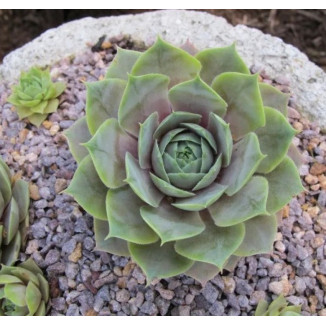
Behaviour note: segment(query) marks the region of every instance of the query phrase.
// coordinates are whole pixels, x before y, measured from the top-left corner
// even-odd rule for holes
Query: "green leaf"
[[[25,107],[16,105],[15,108],[16,111],[20,120],[21,120],[27,117],[32,115],[34,113],[29,109],[31,108],[27,108]]]
[[[8,245],[13,240],[15,236],[18,231],[19,225],[19,209],[16,200],[12,198],[4,213],[1,223],[2,221],[4,228],[3,244]]]
[[[238,142],[234,144],[232,154],[231,161],[228,167],[221,171],[221,176],[220,183],[229,186],[225,193],[230,196],[231,196],[238,192],[249,180],[256,170],[262,160],[265,156],[261,153],[258,139],[257,135],[253,133],[249,133],[242,139]]]
[[[153,182],[158,189],[164,194],[168,196],[180,198],[191,197],[189,196],[194,196],[194,193],[183,190],[178,188],[163,180],[151,173],[150,172],[150,176]]]
[[[200,74],[201,78],[210,85],[214,78],[220,74],[226,72],[236,72],[246,74],[250,74],[249,70],[237,52],[235,46],[235,42],[233,44],[227,47],[207,49],[199,52],[195,57],[201,62],[202,68]]]
[[[39,289],[42,295],[42,299],[46,302],[48,302],[49,298],[49,285],[47,281],[42,274],[37,274],[38,279],[40,284]]]
[[[18,283],[22,283],[22,281],[18,278],[15,276],[9,275],[3,274],[5,275],[0,275],[0,284],[4,285],[5,284]]]
[[[289,95],[287,94],[282,93],[281,91],[274,87],[268,84],[264,83],[259,83],[259,87],[263,102],[263,105],[266,106],[274,108],[281,112],[283,116],[287,118],[287,106],[289,99]]]
[[[301,166],[304,162],[303,156],[302,155],[296,146],[292,143],[291,143],[289,147],[287,155],[292,159],[298,169],[300,169]]]
[[[226,122],[230,123],[231,132],[232,132],[233,139],[237,140],[248,133],[256,130],[256,129],[265,125],[265,117],[263,104],[258,85],[258,75],[249,75],[232,72],[228,73],[224,73],[215,78],[211,87],[228,103],[227,113],[225,119]]]
[[[19,267],[22,268],[23,268],[35,274],[40,274],[44,273],[42,271],[35,262],[32,258],[30,258],[25,261],[19,264]],[[39,277],[38,278],[39,280]]]
[[[149,244],[157,241],[158,237],[154,231],[144,222],[140,213],[140,209],[145,203],[133,192],[129,186],[125,186],[117,189],[110,189],[107,194],[106,201],[106,206],[110,230],[107,239],[114,237],[139,244]]]
[[[204,209],[208,207],[218,200],[222,195],[227,187],[216,183],[212,183],[209,187],[197,192],[194,197],[182,199],[176,199],[172,205],[180,209],[188,211],[199,211]]]
[[[170,154],[166,153],[164,153],[163,156],[163,160],[165,169],[167,173],[182,173],[182,169],[179,166],[177,162]]]
[[[128,75],[137,59],[141,56],[141,52],[131,50],[123,49],[119,47],[117,47],[117,52],[113,60],[110,64],[106,74],[105,78],[119,78],[124,80],[128,80]]]
[[[257,169],[257,173],[268,173],[272,171],[282,160],[286,154],[288,150],[293,138],[296,133],[296,130],[292,128],[284,116],[279,112],[272,108],[266,107],[265,106],[266,125],[256,130],[257,135],[259,140],[260,148],[263,154],[267,155],[261,162]]]
[[[46,100],[39,103],[39,104],[33,107],[29,108],[28,109],[33,113],[38,113],[43,114],[45,113],[44,110],[47,106],[48,105],[48,101]],[[57,102],[59,103],[58,99]]]
[[[47,113],[45,114],[41,114],[35,113],[33,114],[28,116],[28,120],[37,127],[39,127],[43,121],[47,118],[48,114]]]
[[[200,172],[205,173],[207,173],[211,168],[214,162],[214,156],[212,148],[210,146],[207,141],[202,138],[201,139],[201,151],[202,163],[201,167]]]
[[[183,274],[185,274],[195,279],[201,283],[202,287],[204,287],[208,281],[212,279],[218,274],[220,270],[214,265],[206,263],[200,262],[196,262]]]
[[[151,155],[152,168],[157,176],[167,182],[169,182],[169,179],[167,174],[165,170],[163,159],[161,152],[160,152],[157,140],[155,140]]]
[[[193,189],[196,185],[205,175],[204,173],[168,173],[169,181],[170,179],[171,184],[178,188],[185,189],[183,190],[188,190]]]
[[[45,302],[42,300],[37,310],[34,315],[37,316],[45,316],[46,314],[46,309]]]
[[[150,74],[142,76],[135,76],[129,75],[129,77],[126,88],[123,94],[118,113],[118,119],[121,126],[127,131],[136,137],[138,137],[139,129],[139,124],[146,120],[149,115],[154,112],[158,112],[159,116],[159,121],[161,121],[172,112],[168,101],[168,88],[169,79],[167,76],[156,74]]]
[[[126,176],[125,165],[125,157],[127,151],[137,156],[137,141],[123,130],[116,119],[112,118],[102,123],[102,124],[95,134],[88,142],[84,144],[91,156],[96,170],[102,182],[109,188],[117,188],[122,186],[125,184],[124,180]]]
[[[194,78],[199,72],[201,68],[201,63],[185,51],[175,47],[158,37],[154,45],[142,54],[136,62],[132,69],[131,73],[138,76],[153,73],[158,73],[166,75],[170,77],[170,81],[169,88],[184,81]]]
[[[118,111],[122,96],[127,84],[126,81],[119,79],[110,79],[90,83],[86,83],[86,117],[88,126],[91,134],[94,135],[102,123],[106,120],[112,118],[118,118]]]
[[[196,191],[207,187],[213,183],[216,179],[217,176],[220,171],[222,161],[222,157],[223,156],[219,155],[214,164],[210,169],[196,185],[193,189],[193,191]],[[224,186],[223,188],[225,189],[228,187]]]
[[[268,307],[268,302],[264,300],[260,300],[258,303],[255,313],[255,316],[266,316],[266,314]]]
[[[245,227],[246,231],[244,240],[238,249],[236,250],[235,255],[243,257],[259,254],[267,254],[272,252],[277,230],[277,219],[275,215],[262,215],[250,219],[245,222]]]
[[[26,288],[26,303],[29,310],[29,315],[34,315],[34,314],[37,310],[40,304],[42,297],[41,293],[39,290],[35,285],[33,282],[29,282]]]
[[[14,237],[11,241],[7,246],[3,246],[2,249],[1,262],[6,265],[11,266],[17,261],[22,244],[22,237],[19,231],[17,231]],[[2,231],[2,228],[0,228],[0,231]]]
[[[26,217],[28,213],[28,211],[30,200],[29,194],[28,183],[25,181],[20,179],[16,181],[13,187],[12,192],[13,197],[16,201],[18,206],[19,216],[19,221],[22,222]]]
[[[151,157],[153,146],[154,140],[153,136],[155,131],[158,126],[158,112],[153,112],[145,121],[143,124],[140,124],[139,136],[138,141],[138,154],[140,167],[143,169],[147,169],[151,168]]]
[[[158,234],[161,239],[161,245],[167,242],[188,238],[196,235],[201,233],[205,228],[205,226],[197,212],[192,212],[185,215],[183,211],[173,207],[167,202],[163,202],[158,208],[154,208],[150,206],[143,206],[140,211],[142,217],[147,224]]]
[[[231,226],[245,221],[258,215],[267,214],[266,205],[268,194],[268,183],[265,178],[258,176],[254,176],[241,190],[231,197],[225,195],[221,198],[215,204],[211,205],[208,209],[216,225],[222,227]]]
[[[154,138],[159,138],[163,136],[162,140],[163,142],[164,135],[168,133],[169,137],[169,139],[172,138],[185,129],[178,128],[180,124],[186,122],[197,123],[201,120],[201,116],[198,114],[196,114],[188,112],[180,111],[176,111],[178,112],[173,112],[166,117],[160,124],[156,130],[154,134]],[[164,143],[167,142],[166,140]]]
[[[267,202],[267,210],[270,214],[274,214],[290,201],[293,196],[297,195],[304,190],[303,186],[302,186],[300,177],[296,167],[293,161],[289,158],[285,157],[281,163],[270,173],[265,175],[269,185],[269,194]]]
[[[80,163],[68,188],[64,192],[74,197],[81,207],[96,218],[103,220],[107,220],[106,208],[105,203],[106,198],[106,194],[108,190],[106,186],[101,181],[96,171],[92,160],[90,156],[86,156]]]
[[[232,136],[229,124],[228,124],[221,118],[218,115],[211,113],[209,117],[208,129],[213,136],[220,153],[222,154],[222,166],[225,167],[229,165],[231,160],[232,150],[233,145]]]
[[[181,256],[175,252],[173,243],[169,242],[161,246],[158,240],[156,243],[147,245],[139,245],[131,243],[128,244],[132,259],[138,264],[145,273],[147,277],[147,286],[155,278],[165,278],[174,276],[182,273],[189,269],[193,263],[193,261]]]
[[[208,212],[206,210],[201,212],[202,217],[205,219],[206,229],[200,234],[191,238],[177,241],[175,245],[176,252],[183,256],[193,260],[212,264],[221,269],[227,260],[239,246],[243,240],[245,235],[245,229],[242,223],[233,226],[220,228],[215,225],[211,219]]]
[[[137,196],[150,205],[154,207],[158,207],[164,195],[157,190],[151,179],[147,170],[142,170],[139,166],[138,162],[131,154],[127,152],[125,160],[126,166],[126,171],[127,177],[126,181],[130,186]]]
[[[5,298],[6,298],[12,302],[14,304],[20,307],[22,307],[26,306],[26,297],[25,299],[26,291],[26,286],[21,284],[6,284],[4,288]]]
[[[186,129],[184,128],[176,128],[165,133],[162,137],[159,142],[159,148],[162,153],[164,153],[166,149],[166,148],[170,143],[172,139],[180,133]],[[154,138],[158,138],[159,137],[155,137],[155,132],[154,134]],[[171,158],[172,157],[174,158],[174,154],[173,156],[171,154]],[[177,146],[177,144],[174,144],[174,146]]]
[[[223,267],[223,271],[224,269],[230,272],[233,272],[239,261],[240,261],[241,257],[235,256],[236,255],[231,255],[226,262]]]
[[[66,84],[62,82],[57,82],[53,84],[54,89],[55,87],[55,92],[54,97],[57,97],[63,93],[66,88]]]
[[[177,85],[170,89],[169,94],[169,99],[172,105],[174,111],[183,111],[195,113],[202,115],[201,124],[205,127],[207,126],[208,120],[210,113],[214,113],[220,116],[224,116],[226,109],[227,104],[225,102],[217,93],[204,82],[203,82],[199,76],[189,81],[184,82]]]
[[[278,316],[283,308],[287,306],[287,302],[283,295],[281,295],[275,299],[269,306],[267,311],[267,315],[272,316]]]
[[[192,123],[181,123],[181,126],[187,128],[195,133],[199,136],[205,139],[212,148],[215,153],[216,155],[217,153],[217,148],[215,140],[211,133],[206,129],[196,124]]]
[[[128,246],[126,241],[118,238],[112,238],[106,239],[106,238],[109,233],[109,226],[108,221],[98,220],[100,219],[94,219],[94,230],[95,236],[96,246],[94,250],[108,252],[112,254],[118,255],[121,256],[130,256]]]
[[[51,99],[50,101],[49,99],[47,106],[45,107],[43,112],[40,113],[47,113],[47,114],[55,112],[58,108],[59,104],[59,100],[57,99]]]
[[[12,195],[11,186],[11,178],[10,171],[5,163],[0,159],[0,181],[1,179],[0,186],[0,192],[3,198],[4,204],[5,207],[9,202]]]
[[[92,136],[91,135],[88,128],[87,124],[86,117],[82,117],[73,124],[70,128],[65,131],[64,132],[65,137],[66,135],[68,141],[69,149],[77,163],[80,163],[82,159],[88,155],[88,150],[83,146],[81,144],[85,143],[90,140]]]

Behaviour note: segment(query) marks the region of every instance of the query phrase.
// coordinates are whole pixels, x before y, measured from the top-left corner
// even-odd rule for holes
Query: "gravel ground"
[[[306,121],[295,109],[295,98],[290,98],[289,118],[294,127],[302,132],[293,141],[303,153],[305,162],[300,171],[303,183],[307,191],[291,201],[283,211],[283,217],[272,254],[255,256],[240,260],[233,274],[226,272],[217,276],[203,287],[192,278],[185,276],[175,277],[154,282],[147,288],[145,284],[145,276],[138,267],[127,258],[94,251],[95,244],[91,216],[85,213],[70,196],[60,193],[69,183],[76,168],[76,164],[69,151],[63,132],[85,113],[85,90],[84,81],[93,81],[103,78],[107,66],[114,56],[116,45],[132,48],[132,42],[117,38],[104,44],[106,49],[100,52],[86,52],[74,58],[67,58],[51,68],[52,76],[67,82],[67,89],[60,98],[61,103],[57,112],[50,115],[39,129],[19,119],[10,104],[5,103],[10,91],[8,85],[0,84],[0,153],[13,172],[29,182],[31,198],[30,214],[31,224],[25,253],[21,255],[22,261],[30,255],[44,271],[50,283],[51,302],[48,315],[252,315],[259,300],[263,298],[271,300],[283,293],[291,304],[302,304],[304,315],[326,315],[326,208],[326,136],[321,134],[317,124]],[[289,92],[288,82],[283,77],[271,82],[259,67],[252,67],[253,72],[259,71],[264,82],[276,84],[283,92]]]

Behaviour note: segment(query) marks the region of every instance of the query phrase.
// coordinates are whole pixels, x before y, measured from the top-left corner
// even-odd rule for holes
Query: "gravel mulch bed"
[[[326,136],[321,134],[317,124],[302,118],[295,108],[295,98],[290,99],[289,118],[294,127],[301,131],[293,141],[303,153],[305,162],[300,171],[303,183],[307,191],[291,201],[283,211],[283,217],[272,254],[255,256],[241,259],[233,273],[225,272],[206,284],[204,288],[192,278],[183,276],[160,280],[146,288],[145,277],[139,268],[127,258],[94,251],[95,244],[91,216],[85,213],[71,197],[60,192],[68,186],[76,168],[76,164],[69,151],[63,132],[85,113],[85,90],[84,81],[94,81],[103,78],[108,64],[114,56],[117,43],[120,47],[135,48],[131,40],[116,38],[104,44],[105,50],[98,52],[88,51],[75,57],[63,60],[51,68],[52,76],[67,82],[67,89],[60,98],[61,103],[57,112],[50,115],[39,129],[19,119],[11,105],[5,102],[11,91],[8,85],[0,84],[0,153],[13,172],[29,182],[31,198],[30,214],[31,224],[25,254],[20,255],[23,261],[30,255],[44,271],[50,285],[51,301],[49,315],[252,315],[259,300],[263,298],[270,300],[283,293],[291,304],[302,304],[303,315],[326,315],[326,241]],[[286,79],[282,78],[272,82],[261,70],[262,79],[268,83],[272,83],[285,92],[290,92]],[[260,69],[252,66],[254,72]]]

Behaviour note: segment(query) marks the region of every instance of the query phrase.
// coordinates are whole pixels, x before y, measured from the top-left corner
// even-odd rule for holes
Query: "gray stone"
[[[209,282],[208,282],[205,287],[202,291],[202,293],[205,298],[208,302],[213,303],[215,302],[218,296],[218,292],[216,288]]]
[[[190,316],[190,306],[184,305],[182,305],[178,307],[179,316]]]
[[[75,247],[76,249],[77,241],[73,238],[71,239],[63,245],[62,250],[65,253],[70,254],[74,251]]]
[[[75,279],[75,278],[78,273],[79,269],[79,265],[71,262],[68,262],[66,265],[65,272],[66,276],[71,279]]]
[[[326,116],[324,108],[326,101],[326,74],[318,67],[309,61],[307,56],[291,45],[286,44],[280,39],[263,33],[259,30],[240,25],[234,27],[227,23],[225,19],[201,12],[178,10],[164,10],[134,15],[129,15],[106,17],[95,19],[89,17],[62,25],[55,29],[50,29],[39,37],[19,49],[12,52],[4,58],[3,63],[0,67],[0,77],[10,82],[19,76],[20,72],[34,65],[41,66],[49,65],[63,58],[85,50],[88,43],[94,44],[102,35],[109,33],[109,37],[122,34],[129,35],[136,40],[143,41],[148,45],[153,43],[157,35],[163,35],[167,40],[176,44],[183,44],[188,38],[200,49],[228,45],[235,41],[239,52],[249,66],[264,67],[267,74],[273,78],[287,78],[300,109],[320,123],[324,130],[326,126]]]
[[[217,301],[213,303],[209,310],[210,314],[216,316],[222,316],[224,312],[224,307],[222,303]]]
[[[166,300],[159,296],[155,299],[155,303],[158,309],[161,316],[165,316],[167,313],[170,306],[170,301]]]
[[[140,307],[140,311],[148,315],[153,316],[157,314],[158,312],[158,310],[154,303],[147,301]]]
[[[68,307],[66,315],[69,316],[79,316],[80,314],[79,307],[75,304],[70,304],[72,305],[68,305],[70,306]]]
[[[246,280],[244,280],[238,279],[236,282],[236,289],[235,291],[239,294],[247,295],[251,295],[253,291],[253,289],[251,285],[250,286]]]
[[[121,303],[123,303],[128,302],[128,301],[130,297],[130,293],[125,289],[121,289],[123,290],[119,290],[116,294],[116,300]]]
[[[58,250],[56,249],[51,249],[47,254],[45,258],[45,262],[46,266],[52,265],[53,264],[57,262],[60,258],[60,254]]]
[[[57,298],[53,298],[51,301],[51,306],[58,311],[64,311],[66,307],[66,303],[64,298],[63,297],[59,297]]]

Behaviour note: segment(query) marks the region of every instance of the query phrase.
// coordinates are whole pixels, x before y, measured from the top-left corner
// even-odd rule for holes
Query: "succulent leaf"
[[[136,51],[123,49],[119,47],[117,49],[117,53],[115,57],[111,63],[108,69],[105,77],[108,79],[115,78],[126,80],[128,79],[128,73],[130,73],[132,68],[137,60],[141,55],[143,53]]]
[[[161,121],[172,112],[171,111],[168,101],[168,87],[169,79],[166,75],[152,74],[141,76],[135,76],[129,75],[127,85],[122,97],[118,112],[118,119],[120,124],[123,128],[134,136],[138,138],[139,128],[139,123],[144,122],[149,115],[154,112],[158,112],[159,116],[159,121]]]
[[[233,44],[227,47],[220,48],[206,49],[201,51],[197,53],[196,58],[202,63],[202,68],[200,74],[201,78],[208,84],[211,84],[215,77],[225,72],[236,72],[246,74],[250,74],[249,70],[237,52],[235,46],[235,42]]]
[[[268,214],[266,211],[266,205],[268,194],[268,183],[265,178],[258,176],[254,176],[241,190],[232,196],[225,195],[217,202],[209,207],[208,209],[216,225],[223,227],[235,225],[245,221],[255,216],[263,214]]]
[[[257,216],[246,221],[245,222],[245,237],[239,248],[235,251],[235,255],[243,257],[259,254],[264,254],[272,252],[274,242],[276,237],[277,227],[277,220],[275,215],[260,215],[262,216]]]
[[[289,158],[285,157],[281,163],[270,173],[265,175],[269,185],[269,193],[267,203],[267,210],[270,214],[274,214],[290,201],[292,197],[298,194],[304,190],[296,167],[293,161]]]
[[[227,113],[225,117],[226,122],[230,123],[231,132],[232,132],[233,139],[237,140],[248,133],[256,130],[256,129],[265,125],[265,117],[262,99],[260,94],[257,75],[249,75],[232,72],[226,72],[216,77],[212,84],[212,88],[225,100],[228,105],[227,109]]]
[[[272,86],[265,83],[259,83],[259,87],[263,102],[263,105],[268,107],[272,107],[276,109],[282,113],[284,117],[287,117],[287,106],[289,99],[289,95],[283,93],[276,88]]]
[[[199,234],[204,230],[205,226],[200,217],[199,212],[192,212],[185,215],[183,211],[173,207],[168,203],[165,202],[157,208],[149,206],[143,206],[140,211],[142,217],[147,224],[158,234],[161,239],[161,245],[167,242],[188,238],[192,237]]]
[[[214,225],[207,211],[204,211],[200,214],[205,217],[206,229],[200,234],[188,239],[181,240],[176,242],[175,247],[176,252],[183,256],[193,260],[212,264],[221,269],[227,260],[240,245],[244,238],[245,234],[245,226],[241,223],[231,226],[222,228]]]
[[[94,135],[101,125],[106,119],[114,118],[118,119],[118,111],[121,99],[127,83],[125,80],[117,79],[109,79],[91,83],[86,83],[87,96],[86,99],[86,114],[87,124],[91,135]]]
[[[139,244],[147,244],[155,242],[159,239],[157,235],[151,228],[149,228],[142,218],[140,213],[140,209],[145,203],[137,196],[135,194],[128,185],[115,189],[110,189],[107,194],[106,201],[106,206],[110,228],[110,230],[107,239],[114,237]],[[129,204],[127,205],[121,205],[121,201]]]
[[[131,255],[132,259],[140,266],[145,273],[147,277],[147,286],[155,278],[165,278],[182,273],[189,269],[194,262],[180,255],[174,250],[174,246],[173,242],[168,242],[161,246],[159,241],[153,244],[143,245],[138,245],[133,243],[129,243],[129,248]]]
[[[102,123],[102,124],[95,134],[88,142],[84,144],[91,156],[98,175],[103,183],[109,188],[118,188],[125,184],[124,180],[126,176],[125,166],[124,162],[126,153],[129,152],[137,156],[137,144],[136,140],[126,133],[121,127],[116,119],[112,118]]]
[[[77,163],[80,163],[84,157],[86,157],[89,153],[86,147],[81,144],[88,142],[91,138],[92,137],[89,131],[86,119],[86,117],[83,117],[77,121],[67,130],[64,133],[67,138],[69,147],[72,154]]]
[[[109,252],[109,253],[122,256],[130,256],[127,241],[117,238],[111,238],[107,239],[107,237],[109,233],[109,226],[108,222],[103,220],[97,219],[95,217],[94,222],[94,226],[96,245],[95,249],[99,251]]]
[[[199,61],[185,51],[175,47],[158,37],[158,38],[154,45],[142,54],[136,62],[132,69],[131,73],[136,76],[154,73],[167,75],[170,79],[170,83],[169,86],[171,87],[181,82],[194,78],[199,72],[201,68],[201,65]]]
[[[203,287],[204,287],[207,282],[215,277],[219,272],[220,271],[215,265],[196,261],[190,268],[190,269],[185,272],[185,274],[195,279],[201,283]]]
[[[169,90],[169,99],[172,105],[174,111],[184,111],[202,115],[202,119],[201,123],[203,126],[207,126],[209,116],[211,112],[219,116],[224,116],[226,109],[227,103],[226,105],[225,101],[198,76],[192,80],[181,83],[176,85]]]
[[[288,151],[289,147],[296,132],[287,121],[281,113],[273,109],[274,108],[265,107],[266,125],[256,130],[257,135],[259,140],[260,148],[263,154],[267,155],[260,163],[257,169],[257,173],[268,173],[272,171],[282,160]]]
[[[265,156],[261,152],[260,150],[258,137],[253,133],[249,133],[243,138],[238,142],[233,145],[232,157],[229,166],[224,169],[221,178],[219,182],[224,185],[228,185],[226,192],[227,196],[231,196],[238,192],[249,180],[256,170],[262,160]]]
[[[107,188],[102,182],[97,173],[93,163],[92,158],[88,155],[81,161],[69,186],[64,192],[74,197],[81,207],[96,218],[103,220],[107,220],[106,207],[105,203],[106,199]]]

